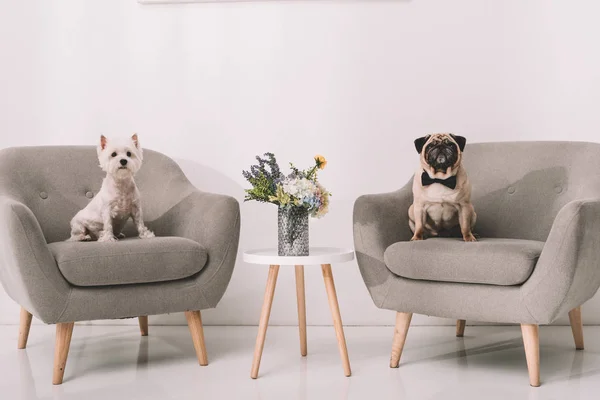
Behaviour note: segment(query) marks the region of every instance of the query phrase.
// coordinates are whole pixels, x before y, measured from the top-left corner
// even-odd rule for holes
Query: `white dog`
[[[69,241],[80,241],[95,240],[102,241],[117,241],[117,236],[124,237],[120,232],[129,218],[131,217],[137,229],[140,238],[151,238],[155,235],[145,226],[142,214],[140,194],[133,178],[142,165],[143,155],[136,133],[127,141],[109,140],[102,135],[97,151],[100,166],[107,174],[103,181],[100,191],[86,207],[77,213],[71,221],[71,236]]]

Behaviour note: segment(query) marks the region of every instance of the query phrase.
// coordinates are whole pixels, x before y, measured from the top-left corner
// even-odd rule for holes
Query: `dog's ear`
[[[101,135],[100,142],[100,146],[101,150],[104,150],[106,146],[107,142],[107,138],[103,135]]]
[[[461,152],[463,152],[465,148],[466,144],[466,138],[464,137],[452,134],[450,134],[451,136],[455,141],[458,145]]]
[[[131,139],[133,142],[136,148],[139,148],[139,144],[138,137],[137,133],[134,133],[131,138]]]
[[[430,137],[430,135],[428,135],[417,139],[414,141],[415,147],[417,151],[420,154],[422,152],[423,148]]]

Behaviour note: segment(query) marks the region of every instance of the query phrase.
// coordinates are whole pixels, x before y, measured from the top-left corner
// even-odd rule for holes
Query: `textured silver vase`
[[[309,256],[309,218],[308,211],[302,207],[286,207],[278,209],[278,256]]]

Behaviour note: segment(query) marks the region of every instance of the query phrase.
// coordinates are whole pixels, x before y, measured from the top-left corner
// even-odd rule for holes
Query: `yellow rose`
[[[317,167],[322,170],[324,169],[327,164],[327,161],[324,156],[320,155],[316,155],[314,158],[317,164]]]

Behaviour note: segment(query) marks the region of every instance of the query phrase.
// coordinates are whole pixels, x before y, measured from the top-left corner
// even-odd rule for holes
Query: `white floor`
[[[467,327],[465,339],[454,338],[454,327],[411,327],[399,370],[388,368],[393,327],[345,327],[353,375],[349,378],[344,377],[332,327],[308,327],[308,358],[300,357],[297,327],[269,327],[259,379],[253,380],[249,378],[256,327],[206,327],[205,331],[210,365],[204,368],[198,365],[187,327],[150,326],[150,337],[142,338],[135,326],[75,326],[63,386],[51,386],[54,327],[33,325],[27,350],[16,350],[17,326],[0,326],[0,400],[58,399],[80,400],[155,399],[396,399],[598,399],[600,388],[600,327],[585,327],[586,351],[575,351],[570,330],[566,327],[543,327],[540,332],[542,388],[529,387],[520,329],[516,326],[494,327]]]

